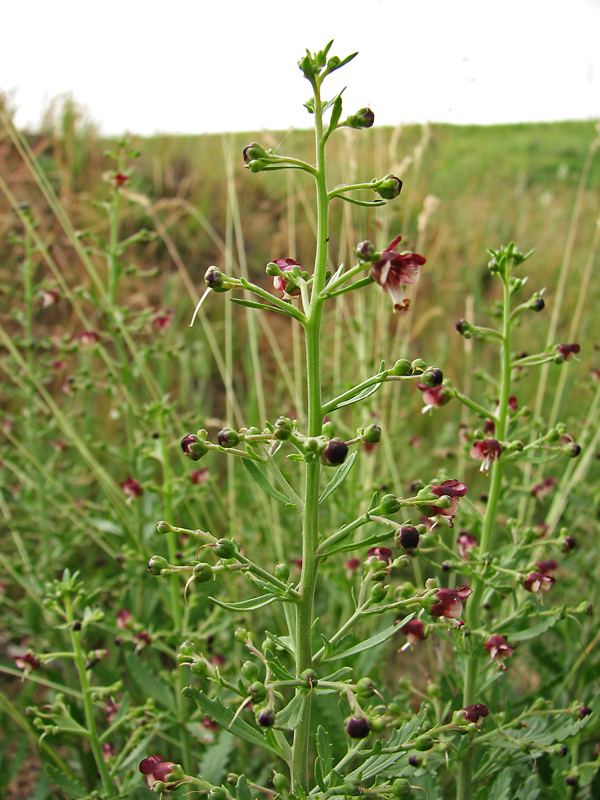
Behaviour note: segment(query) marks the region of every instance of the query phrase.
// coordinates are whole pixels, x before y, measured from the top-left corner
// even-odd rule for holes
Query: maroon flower
[[[472,722],[477,723],[480,718],[487,717],[489,713],[488,708],[483,704],[472,704],[461,710],[465,711],[464,717],[468,722]]]
[[[543,575],[552,575],[558,568],[558,563],[553,559],[548,559],[550,560],[536,562],[537,570]]]
[[[352,716],[346,723],[346,731],[349,737],[355,739],[364,739],[369,735],[371,727],[370,721],[365,717],[356,717]]]
[[[208,481],[209,475],[209,469],[207,468],[197,470],[193,471],[190,475],[190,479],[193,484],[198,485],[202,485]]]
[[[514,412],[517,410],[518,406],[517,400],[515,396],[510,396],[508,399],[508,406],[510,410]]]
[[[551,575],[546,575],[537,571],[532,571],[527,576],[524,582],[524,588],[528,591],[534,593],[549,591],[555,580]]]
[[[281,276],[276,275],[273,279],[273,285],[276,290],[285,292],[283,293],[289,297],[300,295],[300,287],[296,285],[292,285],[288,291],[289,281]],[[277,259],[272,262],[277,265],[282,272],[292,271],[295,266],[299,267],[302,271],[302,266],[292,259],[286,258],[284,259]]]
[[[493,436],[495,433],[495,421],[490,418],[486,419],[484,424],[483,431],[486,435]]]
[[[149,645],[151,642],[151,638],[148,632],[144,630],[138,633],[133,636],[133,640],[137,643],[137,648],[138,650],[144,647]]]
[[[131,611],[127,609],[121,609],[116,612],[117,627],[122,630],[125,630],[129,628],[129,624],[132,617]]]
[[[471,457],[475,459],[482,459],[482,464],[478,472],[487,473],[491,463],[499,458],[502,448],[498,441],[494,439],[476,440],[470,452]]]
[[[169,775],[177,765],[173,762],[165,762],[161,754],[158,754],[149,756],[141,761],[139,765],[139,771],[146,776],[149,790],[159,781],[165,782],[169,783]]]
[[[392,560],[392,552],[389,548],[383,547],[372,547],[367,552],[367,557],[375,557],[389,566]]]
[[[442,384],[434,387],[429,387],[419,381],[416,386],[424,393],[422,398],[425,405],[421,413],[425,413],[432,408],[445,405],[450,400],[452,396]]]
[[[218,731],[220,728],[219,724],[206,715],[201,722],[202,727],[212,731]]]
[[[577,355],[580,351],[580,345],[577,343],[570,344],[558,344],[556,347],[558,353],[562,358],[562,360],[569,360],[572,355]]]
[[[409,525],[405,525],[400,528],[399,535],[396,535],[396,544],[399,544],[402,549],[408,550],[412,550],[418,547],[420,538],[420,532],[415,526]]]
[[[543,482],[540,484],[536,484],[532,487],[531,491],[531,495],[536,498],[541,499],[550,493],[557,482],[556,478],[552,477],[543,478]]]
[[[78,339],[80,343],[83,347],[89,347],[96,343],[100,340],[100,336],[97,332],[84,330],[80,332],[73,337],[74,339]]]
[[[128,497],[128,502],[139,497],[143,494],[143,489],[140,483],[132,478],[130,476],[126,481],[119,483],[124,492]]]
[[[173,316],[173,310],[166,308],[156,308],[155,311],[155,315],[153,319],[153,326],[155,329],[160,331],[166,329],[169,325]]]
[[[327,444],[321,455],[321,462],[327,466],[337,466],[342,464],[345,460],[348,453],[348,446],[344,441],[337,439],[331,439]]]
[[[22,656],[14,656],[15,666],[27,673],[37,669],[41,668],[41,663],[33,653],[29,652]]]
[[[348,578],[352,577],[353,574],[357,572],[361,565],[361,561],[357,558],[354,557],[349,559],[345,562],[346,572]]]
[[[425,633],[425,627],[423,621],[416,619],[410,621],[399,630],[406,636],[408,643],[412,645],[426,638]]]
[[[506,670],[503,659],[512,656],[514,651],[514,647],[508,644],[505,638],[501,635],[495,634],[488,639],[485,644],[486,651],[488,652],[492,660],[497,662],[501,670]]]
[[[115,755],[114,744],[109,742],[102,743],[102,752],[104,760],[107,761]]]
[[[208,452],[208,448],[205,442],[199,438],[196,434],[188,434],[182,438],[180,444],[184,455],[193,461],[197,461]]]
[[[116,703],[112,697],[109,702],[104,706],[104,713],[106,721],[110,724],[114,721],[118,713],[121,704]]]
[[[60,300],[60,296],[57,290],[46,290],[42,292],[42,307],[46,308],[55,304]]]
[[[446,508],[442,508],[431,506],[423,507],[424,513],[431,517],[446,517],[449,527],[453,527],[453,520],[458,509],[459,499],[467,494],[467,486],[455,479],[445,480],[441,485],[432,485],[431,492],[439,498],[446,496],[450,498],[450,505]]]
[[[401,240],[401,235],[393,241],[388,248],[382,251],[380,260],[371,265],[370,274],[372,279],[388,292],[392,300],[394,311],[407,311],[411,301],[405,297],[402,285],[416,284],[420,275],[420,267],[426,263],[426,259],[420,255],[409,252],[398,253],[394,248]]]
[[[439,617],[443,617],[454,620],[459,620],[458,628],[465,624],[459,619],[463,610],[463,604],[472,593],[472,589],[467,585],[463,585],[457,590],[452,590],[444,588],[438,589],[435,595],[438,601],[435,605],[431,606],[431,612],[433,616]]]
[[[461,531],[457,539],[457,543],[459,547],[459,552],[462,559],[467,559],[470,551],[478,547],[478,539],[472,534],[466,531]]]
[[[117,172],[112,175],[111,182],[114,188],[118,189],[123,188],[127,184],[129,180],[129,176],[119,172]]]
[[[63,359],[59,360],[57,360],[53,362],[52,362],[51,366],[53,370],[60,371],[66,368],[67,366],[67,361]]]

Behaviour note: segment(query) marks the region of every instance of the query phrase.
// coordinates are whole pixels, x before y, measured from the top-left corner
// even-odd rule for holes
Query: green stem
[[[501,379],[500,396],[496,427],[496,435],[499,440],[504,440],[506,436],[508,403],[511,385],[510,332],[510,315],[509,264],[504,278],[503,343],[501,355]],[[492,544],[497,508],[501,490],[504,465],[504,460],[501,454],[491,467],[491,482],[489,496],[481,534],[480,551],[483,555],[492,551]],[[460,764],[457,779],[457,800],[471,800],[471,780],[473,768],[474,750],[472,745]],[[468,655],[463,692],[463,707],[477,702],[477,682],[479,662],[479,654]],[[469,599],[467,605],[467,623],[471,629],[476,629],[485,586],[484,581],[478,577],[473,580],[473,594]]]
[[[315,85],[315,105],[317,220],[317,245],[311,299],[305,326],[307,373],[308,417],[308,436],[317,436],[321,434],[323,415],[321,395],[320,346],[321,319],[324,302],[320,295],[324,288],[328,251],[328,204],[321,100],[318,81]],[[303,516],[303,532],[302,571],[300,585],[300,599],[297,606],[295,639],[296,673],[298,679],[306,669],[312,668],[312,626],[314,615],[314,597],[318,568],[317,550],[319,530],[319,505],[321,465],[319,459],[306,464],[305,498]],[[295,729],[292,755],[292,786],[297,782],[308,792],[309,745],[311,694],[305,698],[305,709],[301,724]]]
[[[91,697],[92,692],[88,678],[88,674],[85,665],[85,661],[81,645],[81,631],[74,629],[74,621],[73,607],[68,596],[64,601],[67,621],[69,625],[70,636],[82,693],[88,738],[105,793],[110,797],[116,797],[116,791],[109,774],[108,767],[105,761],[95,722],[94,709]]]

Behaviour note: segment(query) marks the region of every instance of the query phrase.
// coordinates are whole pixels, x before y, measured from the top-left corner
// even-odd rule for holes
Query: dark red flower
[[[543,482],[540,484],[536,484],[532,487],[531,491],[531,495],[540,499],[551,493],[553,488],[557,482],[556,478],[552,477],[543,478]]]
[[[418,381],[417,386],[423,393],[422,399],[425,405],[421,413],[425,413],[432,408],[445,405],[452,397],[451,393],[441,384],[434,387],[429,387]]]
[[[141,761],[139,765],[139,771],[146,776],[149,790],[159,781],[165,782],[169,783],[169,775],[177,765],[173,762],[165,762],[161,754],[158,754],[149,756]]]
[[[558,570],[558,563],[553,559],[548,559],[550,560],[536,562],[537,570],[543,575],[552,575],[554,571]]]
[[[466,559],[468,558],[468,553],[473,549],[478,547],[478,539],[472,534],[466,531],[461,531],[457,539],[457,543],[459,547],[459,551],[461,558]]]
[[[153,319],[153,327],[157,330],[162,330],[166,329],[169,325],[173,316],[173,310],[166,308],[157,308],[155,311],[155,315]]]
[[[558,344],[556,347],[558,353],[562,358],[564,360],[568,360],[574,355],[578,354],[580,351],[580,345],[577,343],[570,344]]]
[[[321,455],[321,462],[327,466],[337,466],[342,464],[346,459],[348,452],[348,446],[344,441],[337,439],[331,439],[327,444]]]
[[[128,628],[130,621],[132,617],[131,611],[127,609],[121,609],[116,612],[116,616],[117,626],[119,629],[124,630]]]
[[[148,646],[151,642],[151,638],[149,633],[145,630],[137,633],[133,636],[133,640],[137,643],[137,648],[140,649],[143,647]]]
[[[143,489],[140,483],[133,478],[129,477],[126,481],[119,483],[124,492],[128,497],[128,502],[139,497],[143,494]]]
[[[421,266],[425,264],[426,260],[423,256],[409,252],[398,253],[394,248],[401,240],[401,235],[393,241],[388,248],[382,251],[380,260],[371,265],[370,274],[372,279],[388,292],[392,300],[394,311],[403,311],[408,310],[411,301],[405,297],[402,286],[416,283],[419,279]]]
[[[495,421],[490,418],[486,419],[484,424],[483,431],[486,435],[493,436],[495,433]]]
[[[107,761],[115,755],[114,744],[109,742],[102,743],[102,752],[104,760]]]
[[[469,722],[473,722],[477,723],[480,718],[487,717],[489,713],[488,708],[483,704],[472,704],[463,709],[464,713],[465,711],[464,718]]]
[[[487,473],[491,463],[499,457],[502,449],[500,444],[496,439],[475,440],[470,453],[471,457],[475,459],[481,459],[482,463],[479,472]]]
[[[486,651],[488,652],[492,660],[497,662],[500,668],[504,670],[506,669],[503,659],[512,656],[514,651],[514,647],[508,644],[505,638],[500,635],[496,634],[489,637],[485,644]]]
[[[467,585],[463,585],[457,590],[452,590],[444,588],[438,589],[435,595],[438,601],[435,605],[431,606],[431,612],[433,616],[446,618],[455,620],[459,620],[463,610],[463,604],[472,593],[472,589]],[[465,622],[459,621],[459,628]]]
[[[455,479],[445,480],[441,485],[432,485],[431,492],[439,498],[444,497],[450,497],[450,504],[447,508],[442,508],[431,506],[423,507],[422,511],[430,517],[446,517],[450,527],[453,527],[453,519],[457,512],[460,498],[466,495],[468,490],[466,485]]]
[[[425,625],[421,620],[413,619],[403,626],[400,630],[406,637],[409,644],[416,644],[417,642],[426,638],[425,633]]]
[[[361,739],[365,738],[369,735],[371,727],[370,721],[365,717],[356,717],[352,716],[346,723],[346,731],[349,737],[355,739]]]
[[[209,469],[207,468],[197,470],[193,471],[190,475],[190,479],[193,484],[198,485],[202,485],[208,481],[209,475]]]
[[[408,550],[412,550],[418,547],[420,538],[420,532],[415,526],[409,525],[405,525],[400,528],[399,535],[396,535],[396,544],[399,544],[401,548]]]
[[[300,287],[296,285],[292,285],[288,291],[289,281],[281,276],[276,275],[273,279],[273,285],[276,290],[283,291],[286,296],[296,296],[300,294]],[[296,266],[302,270],[302,266],[294,260],[289,258],[277,259],[273,262],[278,266],[281,272],[286,272],[291,271]]]
[[[110,724],[114,721],[118,713],[120,706],[121,705],[117,703],[111,698],[104,707],[104,713],[106,721]]]
[[[123,188],[127,184],[129,180],[129,176],[119,172],[117,172],[112,175],[111,182],[114,188],[118,189]]]
[[[392,560],[392,552],[389,548],[383,547],[372,547],[367,552],[367,557],[375,557],[389,566]]]
[[[536,571],[532,571],[527,576],[524,582],[524,588],[528,591],[534,593],[549,591],[555,580],[552,576],[543,574],[543,573]]]
[[[60,296],[57,290],[46,290],[42,292],[42,307],[46,308],[57,303],[60,298]]]
[[[80,332],[73,337],[74,339],[78,339],[80,343],[83,347],[89,347],[96,343],[100,340],[100,336],[97,332],[84,330]]]
[[[361,565],[361,561],[357,558],[353,557],[353,558],[348,559],[345,563],[347,577],[349,578],[359,569]]]
[[[22,656],[14,656],[15,666],[19,669],[29,672],[41,668],[41,663],[33,653],[29,652]]]

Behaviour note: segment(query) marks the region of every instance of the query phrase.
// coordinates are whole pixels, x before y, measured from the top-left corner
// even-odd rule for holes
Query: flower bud
[[[190,671],[195,675],[202,678],[208,676],[209,670],[206,661],[202,660],[193,661],[190,666]]]
[[[383,602],[386,596],[388,591],[388,587],[384,586],[380,583],[375,583],[371,591],[371,598],[373,602],[378,603]],[[371,578],[375,579],[376,575]],[[386,578],[384,575],[382,579]]]
[[[346,731],[349,737],[353,739],[364,739],[369,735],[371,727],[369,719],[365,717],[359,717],[351,716],[346,723]]]
[[[228,291],[230,287],[226,285],[227,276],[223,273],[215,266],[210,266],[203,277],[208,288],[215,292],[220,293]]]
[[[273,785],[275,789],[278,793],[283,794],[288,791],[288,782],[286,778],[283,774],[279,773],[274,773],[272,780]]]
[[[173,531],[173,527],[167,522],[163,520],[157,523],[157,531],[160,533],[166,533],[172,531]]]
[[[417,548],[419,543],[420,533],[416,527],[411,525],[405,525],[400,528],[400,532],[396,536],[396,544],[406,550],[411,550]]]
[[[425,370],[421,376],[421,381],[426,387],[433,388],[441,385],[443,381],[443,374],[441,370],[436,368],[429,368]]]
[[[240,442],[241,438],[238,432],[230,428],[224,428],[218,433],[217,437],[219,445],[224,448],[229,448],[234,447]]]
[[[402,180],[390,174],[383,178],[375,190],[379,195],[382,198],[386,200],[391,200],[396,198],[400,194],[402,187]]]
[[[409,361],[405,359],[399,359],[394,365],[391,369],[389,373],[390,375],[404,377],[412,375],[412,369],[411,365]]]
[[[212,580],[213,576],[213,568],[209,564],[202,562],[203,563],[196,564],[193,569],[193,574],[194,580],[200,582],[200,583],[205,582]]]
[[[472,334],[471,331],[471,325],[466,319],[462,319],[456,322],[455,327],[458,333],[467,337],[470,338]]]
[[[227,800],[227,793],[223,788],[219,786],[214,786],[208,794],[208,800]]]
[[[426,362],[422,358],[418,358],[411,361],[411,366],[413,371],[423,372],[427,367]]]
[[[273,573],[276,578],[281,581],[286,582],[289,578],[290,570],[287,564],[280,562],[278,562],[273,569]]]
[[[237,628],[234,633],[234,639],[238,642],[245,643],[249,637],[248,631],[244,628]]]
[[[184,455],[193,461],[197,461],[208,452],[208,447],[206,443],[195,434],[187,434],[180,442]]]
[[[327,444],[321,455],[321,460],[324,465],[329,466],[337,466],[342,464],[346,459],[348,452],[348,446],[344,441],[337,439],[331,439]]]
[[[531,299],[528,304],[529,308],[535,311],[535,312],[539,312],[543,310],[545,306],[545,302],[541,296],[537,295],[532,298]]]
[[[411,793],[411,785],[408,779],[404,778],[398,778],[393,781],[391,789],[394,797],[399,798],[408,797]]]
[[[572,536],[568,535],[561,541],[561,548],[562,552],[567,553],[571,552],[575,548],[576,544],[575,540]]]
[[[373,423],[367,427],[364,431],[362,438],[363,442],[371,444],[376,444],[380,442],[381,438],[381,428]]]
[[[232,540],[224,538],[220,538],[217,542],[214,549],[215,554],[220,558],[227,559],[233,558],[235,556],[236,550],[234,542]]]
[[[566,447],[565,451],[569,457],[575,458],[579,456],[581,452],[581,447],[574,442],[572,442]]]
[[[274,712],[272,708],[259,709],[255,712],[255,719],[257,724],[262,727],[273,727],[275,720],[275,716]]]
[[[150,572],[154,575],[159,575],[163,569],[169,568],[169,564],[167,560],[163,557],[158,555],[153,555],[148,563],[148,568]]]
[[[368,677],[364,677],[359,680],[356,684],[355,688],[357,696],[363,698],[367,698],[372,696],[375,690],[375,685],[373,681]]]
[[[413,745],[416,750],[423,752],[430,750],[434,746],[435,742],[431,736],[427,734],[423,734],[416,739]]]
[[[273,434],[276,439],[280,441],[284,441],[290,438],[293,428],[291,419],[284,417],[279,417],[276,422],[275,429]]]
[[[382,499],[379,505],[379,508],[382,514],[386,515],[390,515],[396,513],[400,509],[400,505],[399,501],[397,497],[391,494],[386,494]]]
[[[370,241],[366,240],[357,245],[355,249],[355,253],[359,261],[368,262],[375,260],[380,256],[373,244]]]
[[[346,126],[357,129],[369,128],[373,126],[374,122],[374,113],[370,108],[366,107],[356,112],[356,114],[349,116],[345,122]]]
[[[254,681],[248,688],[248,694],[252,697],[253,701],[259,703],[263,701],[267,696],[267,692],[266,688],[262,682],[258,681]]]
[[[335,437],[335,427],[333,423],[327,418],[323,423],[322,428],[321,435],[328,439],[331,439]]]

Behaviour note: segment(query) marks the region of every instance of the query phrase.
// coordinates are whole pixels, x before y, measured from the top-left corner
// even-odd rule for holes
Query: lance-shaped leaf
[[[247,472],[257,485],[267,494],[279,501],[285,504],[290,504],[290,500],[283,494],[273,487],[269,482],[259,467],[257,467],[255,463],[243,459],[242,462]]]
[[[541,619],[541,621],[526,630],[522,630],[514,633],[509,633],[510,642],[516,642],[525,641],[537,637],[556,624],[561,618],[563,614],[563,608],[558,608],[550,614]]]
[[[356,451],[352,453],[336,471],[333,477],[329,482],[323,491],[319,499],[319,504],[323,503],[325,499],[331,495],[335,490],[347,477],[357,457],[357,453]]]
[[[267,742],[265,738],[260,732],[243,721],[240,717],[234,718],[234,712],[225,706],[217,699],[212,700],[196,687],[188,686],[183,689],[183,694],[195,701],[201,711],[231,733],[254,745],[258,746],[281,757],[283,753],[271,742]]]
[[[227,610],[235,612],[243,612],[255,610],[268,605],[278,600],[285,602],[285,599],[272,594],[269,594],[233,603],[228,603],[213,597],[208,598],[214,603]]]
[[[332,747],[326,730],[320,725],[317,730],[317,757],[314,768],[315,779],[323,792],[327,789],[325,782],[325,778],[330,774],[333,765],[332,758]]]
[[[324,659],[322,663],[326,663],[355,655],[378,646],[386,642],[406,624],[414,617],[414,613],[410,613],[407,617],[383,630],[368,639],[364,640],[353,646],[336,651],[328,657]]]
[[[165,707],[175,714],[176,711],[176,705],[172,690],[168,683],[155,675],[139,657],[130,652],[126,652],[125,659],[128,673],[144,692],[158,702],[161,706]]]

